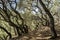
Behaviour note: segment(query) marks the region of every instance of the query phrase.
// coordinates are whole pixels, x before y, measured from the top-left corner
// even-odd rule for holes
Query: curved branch
[[[46,8],[45,4],[41,1],[43,0],[39,0],[39,2],[48,16],[50,19],[50,27],[54,37],[58,37],[57,36],[54,26],[54,19],[48,8]]]
[[[8,0],[8,4],[9,3],[11,8],[19,17],[22,21],[22,24],[24,24],[24,19],[23,19],[18,11],[12,7],[11,2],[10,4]],[[17,6],[16,0],[15,1],[15,2]]]
[[[12,37],[11,33],[10,33],[4,28],[0,26],[0,29],[3,29],[10,37],[11,39]]]
[[[8,16],[7,10],[8,10],[5,4],[4,5],[4,1],[1,0],[3,4],[1,4],[5,6],[3,7],[6,9],[2,9],[7,17],[8,19],[8,21],[9,25],[16,28],[18,35],[20,35],[19,29],[21,29],[21,28],[17,26],[19,25],[17,25],[11,21],[10,16],[9,14]],[[5,21],[6,21],[6,20],[5,19]]]

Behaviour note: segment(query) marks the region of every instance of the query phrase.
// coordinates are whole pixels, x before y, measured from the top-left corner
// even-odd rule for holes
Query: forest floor
[[[60,31],[58,30],[56,31],[58,36],[58,37],[54,39],[50,39],[51,37],[51,32],[49,27],[43,27],[40,29],[39,27],[38,30],[35,30],[31,32],[30,33],[20,37],[16,39],[13,40],[60,40]]]

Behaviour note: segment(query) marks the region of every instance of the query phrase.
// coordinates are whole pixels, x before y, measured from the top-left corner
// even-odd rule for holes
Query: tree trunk
[[[56,38],[57,36],[54,26],[54,19],[52,15],[48,9],[47,9],[45,5],[42,1],[43,0],[39,0],[39,2],[48,16],[49,16],[50,22],[50,27],[52,34],[53,38]]]

